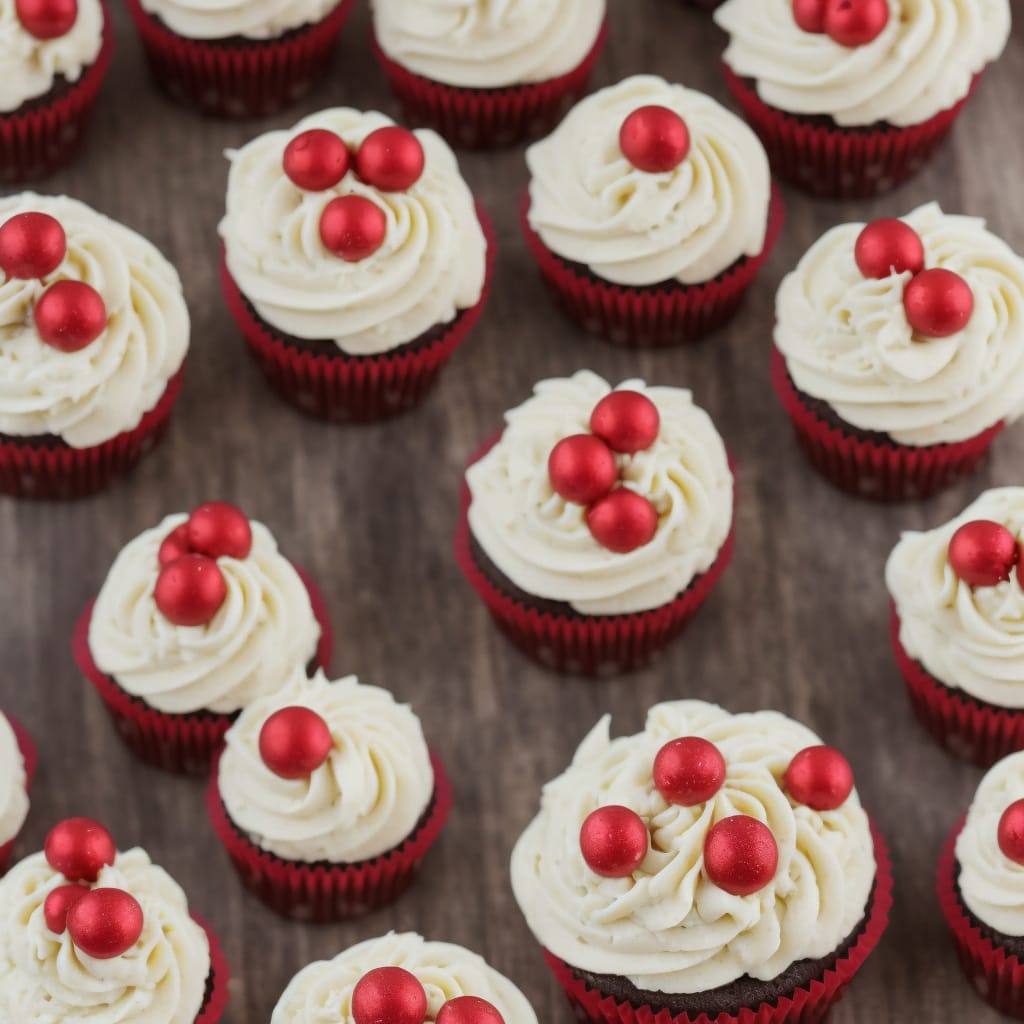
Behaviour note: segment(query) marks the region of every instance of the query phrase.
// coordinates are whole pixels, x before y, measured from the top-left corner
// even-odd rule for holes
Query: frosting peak
[[[6,717],[0,712],[0,848],[11,841],[19,832],[28,814],[29,800],[26,790],[27,779],[25,762],[12,726]]]
[[[338,4],[338,0],[209,0],[141,0],[143,9],[150,14],[157,16],[173,33],[190,39],[215,40],[238,36],[253,40],[274,39],[292,30],[323,20]]]

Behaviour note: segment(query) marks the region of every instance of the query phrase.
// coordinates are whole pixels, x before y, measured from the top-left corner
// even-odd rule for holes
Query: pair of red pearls
[[[284,152],[283,167],[286,175],[298,188],[319,193],[335,187],[354,165],[357,176],[365,183],[384,192],[406,191],[418,181],[424,171],[425,157],[421,144],[413,133],[399,126],[386,126],[369,133],[353,155],[342,138],[327,129],[310,129],[291,139]],[[320,237],[327,250],[347,262],[358,262],[371,256],[382,246],[386,233],[386,217],[381,207],[363,195],[350,194],[332,199],[323,210],[319,227]]]
[[[888,0],[793,0],[793,14],[798,26],[804,31],[815,34],[826,34],[835,42],[845,47],[852,48],[867,45],[879,36],[889,22],[890,13]]]
[[[990,587],[1009,580],[1015,566],[1018,583],[1024,589],[1024,545],[1002,524],[989,520],[974,520],[960,526],[953,535],[948,546],[947,553],[949,564],[960,580],[971,587]]]
[[[74,352],[84,348],[98,338],[107,327],[107,311],[102,298],[97,291],[85,282],[73,280],[62,280],[54,283],[45,290],[36,304],[33,315],[38,334],[43,342],[63,352]],[[50,215],[39,212],[27,212],[10,217],[0,228],[0,268],[8,279],[41,280],[56,270],[64,260],[67,250],[66,234],[60,223]]]
[[[403,968],[394,965],[372,969],[360,979],[353,990],[351,1000],[351,1014],[354,1024],[426,1024],[428,1011],[428,1001],[424,987],[417,977]],[[505,1024],[504,1019],[496,1007],[484,999],[473,996],[460,996],[445,1002],[436,1016],[436,1024]]]
[[[558,442],[548,457],[548,474],[552,489],[566,501],[587,506],[585,517],[588,528],[599,544],[616,553],[628,553],[650,542],[657,530],[658,512],[648,499],[625,487],[616,487],[620,476],[614,453],[632,454],[650,447],[658,436],[660,417],[656,406],[645,396],[633,390],[616,390],[601,399],[592,412],[589,423],[592,433],[572,435]]]
[[[705,872],[714,885],[733,895],[747,896],[762,890],[774,877],[778,864],[778,847],[771,830],[761,821],[746,815],[735,815],[719,820],[707,833],[703,854]],[[691,736],[668,741],[656,756],[653,768],[654,785],[668,803],[680,806],[696,806],[714,798],[726,780],[726,762],[717,747],[701,737]],[[589,868],[603,877],[625,878],[638,869],[647,855],[650,841],[647,824],[633,810],[617,804],[596,809],[585,819],[580,832],[581,853]],[[835,810],[846,801],[853,789],[853,774],[847,759],[835,749],[819,744],[796,753],[782,779],[790,798],[817,811]]]
[[[21,24],[30,35],[42,40],[51,40],[66,35],[74,25],[78,16],[78,0],[15,0],[15,12]]]
[[[114,864],[116,847],[110,832],[91,819],[80,817],[64,820],[51,830],[45,840],[44,855],[51,868],[65,877],[68,883],[50,890],[44,902],[43,911],[47,929],[59,936],[66,931],[77,949],[95,959],[111,959],[128,951],[139,940],[144,924],[143,911],[137,900],[125,891],[114,888],[91,889],[103,867]]]

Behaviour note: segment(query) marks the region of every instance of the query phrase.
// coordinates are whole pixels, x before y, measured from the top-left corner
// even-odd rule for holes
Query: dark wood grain
[[[799,457],[766,376],[774,291],[782,275],[821,232],[836,222],[904,212],[928,199],[982,216],[1019,251],[1024,251],[1024,142],[1019,128],[1024,28],[1018,23],[1008,53],[989,74],[947,148],[923,175],[891,196],[869,203],[827,203],[788,193],[789,219],[784,238],[735,324],[697,348],[636,354],[587,338],[561,319],[542,290],[517,229],[517,198],[527,178],[521,150],[465,156],[465,173],[497,225],[501,246],[494,292],[482,323],[425,405],[400,421],[360,429],[307,421],[273,399],[244,352],[217,289],[217,233],[226,173],[222,150],[322,106],[345,104],[396,112],[367,47],[367,14],[362,9],[346,30],[333,75],[300,110],[266,123],[210,123],[166,103],[149,84],[136,40],[120,13],[117,57],[89,146],[75,166],[45,184],[45,190],[74,194],[152,238],[180,267],[194,319],[186,387],[167,442],[131,479],[88,502],[39,505],[0,500],[2,704],[20,717],[40,741],[43,758],[21,852],[38,849],[50,824],[68,814],[89,814],[108,822],[123,846],[142,844],[177,877],[222,938],[234,973],[229,1022],[264,1022],[289,978],[304,964],[389,929],[413,929],[475,948],[521,985],[546,1023],[570,1018],[511,897],[506,869],[512,843],[535,811],[541,782],[559,772],[598,715],[612,711],[618,730],[636,730],[648,705],[667,698],[703,697],[737,710],[774,707],[802,719],[851,756],[863,798],[894,846],[898,900],[889,934],[832,1019],[838,1024],[999,1020],[982,1006],[960,977],[933,894],[933,872],[941,841],[968,803],[981,773],[946,756],[914,725],[889,651],[882,565],[900,530],[943,522],[989,484],[1020,482],[1024,429],[1006,431],[986,472],[939,498],[917,506],[875,507],[843,497],[814,476]],[[213,496],[234,500],[274,530],[288,554],[311,569],[325,591],[336,631],[335,674],[355,672],[413,702],[455,780],[457,807],[416,888],[396,906],[352,924],[317,928],[282,922],[244,894],[204,818],[201,785],[142,768],[120,747],[97,697],[77,674],[68,649],[72,623],[122,544],[165,514]],[[625,679],[597,683],[556,677],[526,661],[500,637],[457,571],[450,550],[461,467],[472,450],[537,380],[588,366],[615,381],[631,375],[691,387],[716,419],[739,463],[738,556],[712,601],[658,667]],[[669,0],[613,1],[611,42],[598,67],[601,85],[635,72],[656,71],[725,99],[715,60],[723,41],[706,16]]]

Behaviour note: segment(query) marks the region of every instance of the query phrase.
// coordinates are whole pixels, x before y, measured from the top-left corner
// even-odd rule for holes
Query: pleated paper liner
[[[689,286],[666,284],[643,287],[630,287],[613,284],[581,271],[565,262],[545,245],[528,221],[530,202],[528,191],[523,198],[521,208],[522,229],[545,282],[568,317],[585,330],[620,345],[638,347],[662,347],[698,340],[728,321],[736,312],[746,291],[754,280],[780,236],[785,218],[784,204],[779,190],[773,186],[769,210],[768,227],[764,249],[755,257],[742,259],[713,280],[703,284]]]
[[[443,335],[427,344],[372,356],[351,356],[341,352],[332,342],[324,342],[324,352],[311,352],[288,344],[254,313],[231,276],[222,253],[221,287],[230,311],[272,389],[284,400],[309,416],[341,422],[367,422],[397,416],[419,403],[435,384],[439,373],[479,320],[489,292],[496,251],[496,241],[491,222],[479,205],[476,210],[487,241],[487,269],[482,293],[477,305],[458,314]]]
[[[982,999],[1007,1016],[1024,1020],[1024,964],[1017,958],[994,944],[971,919],[957,891],[956,841],[966,822],[966,816],[954,829],[944,844],[937,871],[937,894],[943,914],[950,929],[961,965],[969,982]]]
[[[94,601],[88,605],[76,623],[72,641],[72,652],[79,669],[100,695],[123,742],[142,761],[167,771],[190,776],[204,776],[209,772],[212,761],[236,715],[216,713],[204,710],[189,714],[172,714],[159,711],[126,691],[98,668],[89,649],[88,636]],[[303,569],[296,568],[309,594],[314,615],[321,627],[321,635],[315,658],[315,666],[325,669],[329,666],[333,644],[333,637],[325,603],[317,587]]]
[[[218,941],[209,926],[196,915],[192,914],[192,918],[205,932],[209,943],[210,959],[211,963],[206,1000],[195,1020],[195,1024],[218,1024],[222,1017],[229,999],[229,989],[230,973],[228,965]]]
[[[71,161],[83,143],[100,89],[109,69],[114,49],[114,34],[109,9],[103,4],[104,23],[101,48],[94,62],[85,69],[77,82],[69,83],[63,94],[53,100],[32,105],[22,112],[0,113],[0,185],[11,186],[44,178]]]
[[[37,749],[29,734],[19,722],[9,713],[4,714],[14,734],[21,755],[24,762],[26,779],[25,784],[26,794],[30,791],[37,767],[38,759]],[[4,874],[10,865],[14,846],[18,837],[17,834],[0,847],[0,877]]]
[[[115,478],[128,472],[159,443],[165,433],[172,410],[181,390],[184,367],[171,378],[156,406],[144,415],[137,427],[96,446],[76,449],[59,440],[54,444],[32,445],[9,435],[0,438],[0,494],[23,498],[62,500],[86,497],[106,488]]]
[[[973,438],[962,442],[919,447],[880,442],[847,434],[837,426],[824,422],[804,401],[789,375],[783,355],[774,346],[771,355],[771,379],[776,392],[791,420],[799,445],[814,468],[837,488],[859,497],[888,502],[919,499],[931,496],[957,483],[977,470],[1003,425],[1002,421]]]
[[[497,89],[462,88],[441,83],[414,73],[386,55],[374,35],[372,42],[375,55],[388,77],[392,91],[401,104],[405,120],[416,126],[435,129],[454,146],[473,148],[501,147],[548,134],[569,110],[586,92],[594,66],[607,38],[608,27],[605,22],[592,49],[576,68],[564,75],[544,81]]]
[[[125,0],[142,42],[152,74],[158,85],[175,101],[195,108],[209,116],[232,118],[260,117],[276,113],[300,101],[322,76],[332,56],[340,32],[354,4],[354,0],[342,0],[321,22],[297,28],[276,39],[252,40],[234,38],[227,40],[197,40],[181,36],[168,29],[160,20],[144,11],[139,0]]]
[[[763,1003],[757,1008],[746,1008],[733,1015],[723,1013],[712,1019],[706,1014],[691,1016],[685,1013],[672,1016],[668,1010],[647,1005],[635,1006],[593,988],[574,974],[572,968],[546,950],[544,954],[549,967],[564,990],[581,1024],[817,1024],[825,1019],[829,1011],[842,997],[853,978],[877,945],[888,924],[893,884],[890,859],[884,839],[872,824],[877,871],[875,885],[865,923],[859,936],[846,953],[838,958],[819,978],[772,1003]]]
[[[622,615],[588,616],[576,613],[558,614],[526,605],[500,589],[483,573],[472,553],[468,515],[472,496],[463,477],[459,520],[454,539],[455,558],[464,576],[487,607],[496,623],[515,645],[535,661],[556,671],[597,677],[621,673],[642,667],[679,635],[708,597],[732,559],[735,539],[735,522],[711,567],[692,581],[687,589],[670,603],[648,611]],[[501,438],[500,432],[485,443],[467,465],[478,462]]]
[[[726,82],[748,122],[765,145],[774,174],[804,191],[821,196],[837,198],[867,198],[887,192],[913,176],[928,162],[945,139],[953,124],[978,84],[980,74],[975,76],[968,94],[956,105],[920,124],[906,127],[845,128],[816,119],[804,119],[769,106],[760,99],[755,89],[723,63],[722,67]]]
[[[363,915],[398,899],[414,881],[420,864],[440,834],[453,804],[451,787],[439,759],[431,752],[435,781],[434,797],[426,818],[412,835],[396,848],[374,859],[352,864],[305,863],[285,860],[263,850],[243,836],[228,814],[219,792],[216,758],[207,791],[207,810],[210,821],[246,888],[277,913],[289,918],[320,923],[343,920]]]

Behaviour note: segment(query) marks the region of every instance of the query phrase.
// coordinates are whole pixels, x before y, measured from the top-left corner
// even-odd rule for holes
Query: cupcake
[[[983,778],[965,820],[961,821],[946,843],[939,863],[937,884],[939,900],[967,978],[982,998],[1004,1014],[1024,1021],[1024,753],[1017,753],[998,762]]]
[[[25,193],[0,199],[0,493],[23,497],[68,498],[92,494],[135,465],[161,438],[181,386],[181,371],[189,344],[189,317],[177,271],[148,240],[74,199]]]
[[[174,772],[206,775],[213,755],[238,712],[249,702],[278,690],[295,669],[328,665],[332,638],[323,602],[311,581],[279,552],[276,541],[264,525],[248,519],[233,506],[217,502],[200,506],[189,515],[171,515],[130,542],[117,557],[94,602],[88,605],[76,626],[72,648],[78,666],[103,699],[125,744],[142,760]]]
[[[734,715],[701,701],[678,701],[653,707],[640,734],[612,739],[607,715],[586,737],[566,772],[544,787],[540,812],[519,840],[512,854],[512,882],[517,902],[581,1022],[631,1024],[635,1022],[817,1024],[841,995],[878,942],[888,922],[892,882],[887,849],[860,804],[848,761],[804,726],[774,711]]]
[[[374,50],[409,121],[438,131],[454,145],[476,147],[508,145],[550,131],[574,102],[583,95],[607,34],[605,0],[562,0],[543,4],[511,0],[496,13],[486,0],[461,0],[454,5],[446,0],[373,0]]]
[[[29,808],[29,792],[36,765],[37,756],[35,746],[26,731],[11,717],[0,712],[0,876],[6,871],[10,861],[14,845],[28,814]]]
[[[353,5],[353,0],[235,0],[212,3],[207,0],[125,0],[139,34],[155,81],[171,99],[216,117],[261,117],[279,112],[303,98],[321,78],[333,54],[339,33]]]
[[[427,1021],[449,1024],[472,1021],[511,1024],[537,1024],[537,1016],[519,989],[476,954],[454,944],[426,940],[414,933],[391,933],[349,948],[330,961],[315,962],[302,969],[289,984],[272,1013],[271,1024],[319,1024],[329,1021]]]
[[[71,160],[84,140],[97,96],[110,64],[113,48],[113,30],[103,0],[67,0],[63,4],[27,3],[22,0],[4,0],[0,5],[0,68],[4,69],[0,89],[0,187],[45,177]]]
[[[886,501],[928,497],[974,471],[1003,425],[1024,413],[1024,261],[978,219],[946,214],[933,202],[902,218],[838,226],[818,240],[782,284],[777,297],[772,374],[774,386],[794,426],[798,442],[814,467],[837,487],[860,496]]]
[[[225,216],[219,228],[225,250],[222,279],[227,305],[270,384],[284,399],[310,415],[337,420],[373,420],[400,413],[418,402],[481,315],[495,249],[489,225],[477,207],[450,148],[432,131],[407,132],[382,115],[340,108],[313,114],[290,131],[270,131],[232,154]]]
[[[72,818],[58,824],[47,836],[45,850],[20,861],[0,883],[0,1020],[13,1022],[102,1020],[128,1024],[217,1024],[228,1000],[228,968],[210,930],[190,912],[186,897],[179,885],[140,848],[118,852],[108,831],[87,818]]]
[[[755,134],[737,117],[708,96],[645,74],[629,78],[582,100],[550,136],[532,145],[526,153],[531,179],[522,218],[525,235],[545,281],[569,317],[586,330],[625,345],[659,346],[694,340],[724,323],[733,314],[779,236],[783,218],[782,200],[772,189],[767,157]]]
[[[353,675],[332,683],[320,672],[311,679],[299,668],[275,692],[252,701],[228,731],[207,791],[209,818],[247,887],[279,914],[304,920],[327,921],[359,916],[396,899],[414,879],[417,866],[440,833],[451,807],[451,791],[440,763],[429,751],[418,718],[408,706],[398,704],[387,690],[359,683]]]
[[[948,750],[985,768],[1012,751],[1024,749],[1024,561],[1020,557],[1024,534],[1024,486],[987,490],[957,518],[931,531],[905,533],[888,558],[885,581],[892,599],[891,638],[914,710],[926,729]]]
[[[529,656],[554,669],[593,675],[614,673],[642,666],[678,633],[707,597],[732,557],[734,483],[726,449],[709,416],[693,403],[690,391],[673,387],[651,387],[632,379],[615,389],[591,371],[579,371],[573,377],[540,381],[529,400],[507,413],[505,431],[487,443],[467,469],[455,552],[463,572],[499,625]]]
[[[976,86],[983,70],[1001,54],[1010,35],[1010,0],[810,0],[728,0],[715,13],[715,21],[730,35],[722,65],[728,86],[749,122],[764,142],[776,174],[809,193],[857,199],[885,192],[914,175],[939,147]]]

